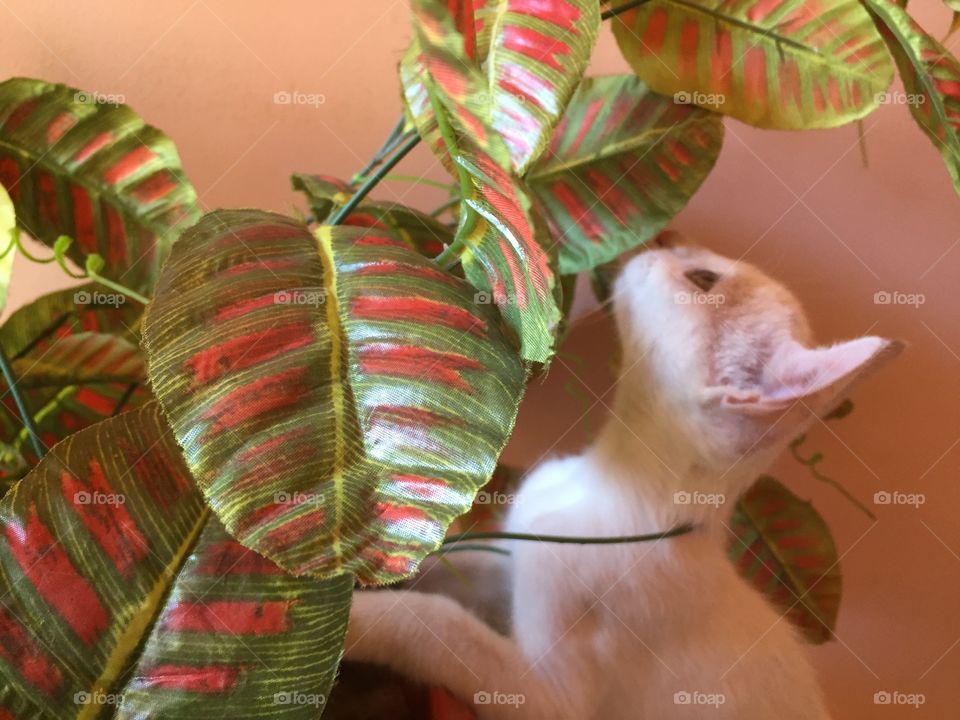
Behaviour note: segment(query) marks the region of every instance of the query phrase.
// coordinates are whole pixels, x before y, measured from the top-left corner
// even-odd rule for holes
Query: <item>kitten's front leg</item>
[[[378,590],[354,592],[345,647],[346,659],[385,665],[407,676],[428,684],[442,686],[473,707],[481,719],[556,720],[565,716],[556,705],[556,695],[536,672],[531,671],[532,665],[512,639],[499,635],[456,602],[443,596],[409,591]]]

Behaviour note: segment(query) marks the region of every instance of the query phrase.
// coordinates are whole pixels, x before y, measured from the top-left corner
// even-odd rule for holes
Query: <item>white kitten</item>
[[[505,529],[517,532],[579,536],[614,536],[665,531],[687,521],[697,524],[693,533],[656,542],[601,546],[512,542],[512,636],[499,635],[453,600],[436,594],[388,590],[355,592],[345,657],[384,664],[416,679],[444,687],[474,706],[480,718],[541,718],[545,720],[714,718],[718,720],[823,720],[828,717],[815,676],[794,628],[738,575],[725,555],[731,504],[793,437],[834,407],[854,382],[901,349],[900,343],[870,336],[827,347],[809,348],[810,331],[798,302],[787,290],[751,266],[680,242],[674,233],[664,233],[651,248],[628,261],[614,288],[614,309],[623,348],[624,367],[611,416],[592,447],[579,456],[546,462],[531,473],[514,502]],[[679,504],[674,496],[683,492],[726,496],[727,505]]]

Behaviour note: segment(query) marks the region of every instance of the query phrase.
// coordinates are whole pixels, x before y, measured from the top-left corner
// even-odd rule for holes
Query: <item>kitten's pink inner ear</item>
[[[902,342],[870,336],[820,348],[806,348],[794,341],[787,342],[774,355],[765,367],[762,387],[746,390],[732,389],[723,396],[723,404],[733,409],[739,408],[750,414],[764,414],[782,411],[801,400],[816,412],[827,410],[849,386],[863,378],[898,354],[904,347]]]

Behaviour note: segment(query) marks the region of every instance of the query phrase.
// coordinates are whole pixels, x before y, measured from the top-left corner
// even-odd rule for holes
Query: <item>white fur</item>
[[[346,657],[386,664],[421,681],[442,685],[467,702],[495,692],[500,703],[474,705],[480,718],[536,718],[546,720],[603,720],[701,718],[727,720],[824,720],[828,717],[814,673],[792,626],[736,574],[724,551],[730,537],[725,525],[733,502],[789,440],[830,409],[853,382],[900,347],[880,338],[864,338],[828,348],[808,349],[809,331],[797,301],[782,287],[753,268],[671,240],[667,246],[641,254],[627,264],[617,284],[615,307],[625,364],[610,418],[592,447],[579,456],[545,462],[530,474],[515,499],[505,529],[536,534],[607,536],[659,532],[688,521],[698,524],[694,533],[650,543],[598,546],[511,542],[512,634],[503,637],[447,596],[411,591],[363,591],[355,594],[346,647]],[[706,295],[686,278],[687,271],[700,268],[716,271],[722,278],[710,291],[724,301],[701,302]],[[725,495],[722,505],[677,503],[675,493]]]

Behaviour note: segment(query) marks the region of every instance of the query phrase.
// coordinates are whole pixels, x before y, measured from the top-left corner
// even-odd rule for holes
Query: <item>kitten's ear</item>
[[[764,369],[762,385],[752,389],[723,388],[711,388],[711,394],[724,406],[752,415],[760,416],[781,413],[801,401],[818,415],[831,410],[839,400],[839,396],[856,383],[899,354],[905,346],[902,342],[871,336],[819,348],[807,348],[792,340],[780,347]]]

